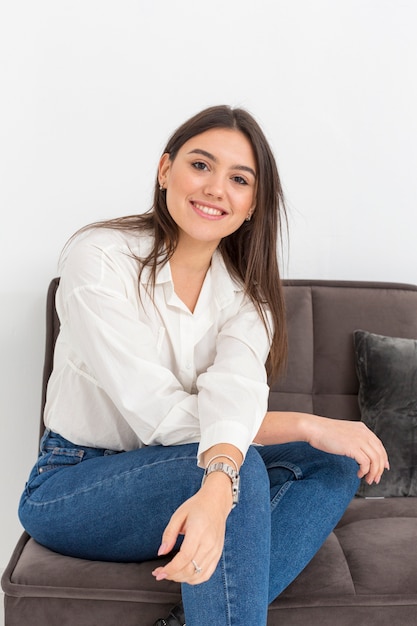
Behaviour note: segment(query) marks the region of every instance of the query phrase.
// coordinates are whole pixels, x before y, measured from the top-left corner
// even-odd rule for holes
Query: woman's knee
[[[297,443],[285,446],[284,455],[286,466],[291,461],[299,478],[304,479],[318,481],[322,484],[324,488],[334,491],[345,491],[349,494],[355,493],[358,487],[359,481],[357,474],[359,467],[355,460],[346,456],[328,453],[321,450],[317,449],[306,443]]]
[[[248,450],[240,471],[241,495],[247,497],[249,500],[254,501],[259,505],[263,502],[269,507],[269,487],[270,489],[269,479],[265,464],[262,458],[254,446],[251,446]]]
[[[323,463],[326,469],[326,474],[329,480],[332,484],[332,489],[344,491],[350,496],[353,496],[356,492],[359,486],[359,480],[358,475],[359,465],[354,459],[341,455],[327,454],[324,458]]]

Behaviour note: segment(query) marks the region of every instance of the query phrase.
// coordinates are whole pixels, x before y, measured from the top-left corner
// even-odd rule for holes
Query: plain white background
[[[283,275],[294,278],[351,279],[417,283],[416,209],[417,203],[417,82],[417,3],[413,0],[214,0],[204,3],[187,0],[8,0],[0,5],[0,254],[1,495],[0,568],[4,568],[21,530],[16,515],[17,501],[36,454],[44,337],[44,302],[48,282],[55,274],[59,251],[73,231],[90,221],[143,211],[149,206],[156,165],[168,134],[187,117],[208,105],[225,103],[247,107],[261,123],[277,157],[290,212],[290,247]]]

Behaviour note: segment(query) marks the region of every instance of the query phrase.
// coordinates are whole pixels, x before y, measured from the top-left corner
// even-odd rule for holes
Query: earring
[[[251,219],[251,214],[248,214],[246,218],[245,217],[245,221],[249,222]]]
[[[159,190],[162,191],[164,188],[163,184],[160,184],[159,186]]]

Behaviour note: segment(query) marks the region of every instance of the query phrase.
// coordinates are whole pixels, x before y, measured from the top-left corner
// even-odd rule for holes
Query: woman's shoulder
[[[149,253],[153,244],[153,237],[148,233],[139,230],[124,230],[112,228],[92,226],[80,231],[69,241],[60,258],[58,269],[59,275],[72,274],[94,277],[101,276],[104,268],[123,270],[124,267],[127,272],[137,271],[138,259],[146,257]]]
[[[139,249],[153,240],[153,236],[148,232],[138,229],[126,229],[103,226],[93,226],[78,231],[71,241],[71,247],[84,246],[96,246],[101,249],[118,248],[135,248]]]
[[[124,230],[99,226],[92,226],[81,230],[69,241],[64,250],[61,259],[61,263],[71,257],[94,253],[101,256],[103,253],[108,255],[129,253],[134,255],[140,257],[148,253],[153,244],[153,237],[148,233],[139,230]]]

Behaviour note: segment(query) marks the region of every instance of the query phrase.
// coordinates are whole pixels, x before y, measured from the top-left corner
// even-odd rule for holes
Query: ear
[[[158,171],[158,178],[159,184],[163,187],[165,187],[171,166],[171,162],[169,153],[164,153],[161,158],[159,162]]]

